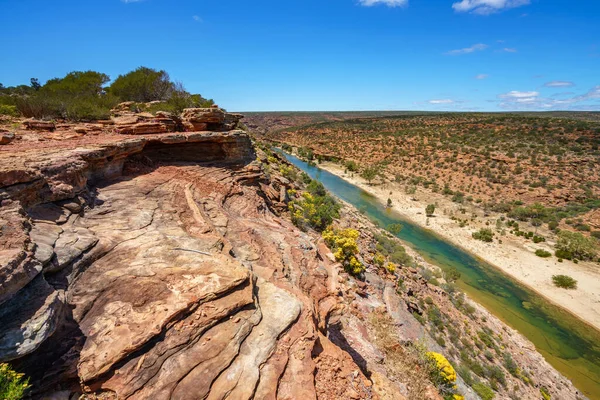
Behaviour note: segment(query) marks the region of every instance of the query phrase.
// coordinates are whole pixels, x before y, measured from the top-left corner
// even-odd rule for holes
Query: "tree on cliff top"
[[[109,86],[108,91],[123,100],[139,102],[149,102],[159,100],[168,100],[175,90],[175,85],[170,79],[168,73],[163,70],[158,71],[147,67],[140,67],[135,70],[120,76]]]

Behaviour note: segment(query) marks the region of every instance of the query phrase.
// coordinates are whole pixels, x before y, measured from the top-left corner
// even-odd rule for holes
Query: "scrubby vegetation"
[[[28,378],[25,378],[23,374],[15,372],[8,364],[2,363],[4,364],[0,364],[0,399],[5,400],[21,400],[27,389],[30,387]]]
[[[558,239],[556,245],[556,256],[560,258],[567,259],[592,260],[596,259],[598,252],[598,246],[596,240],[593,238],[589,238],[578,232],[565,231],[558,232]]]
[[[591,223],[592,213],[600,208],[600,171],[597,167],[600,154],[600,122],[597,117],[583,118],[570,118],[569,114],[556,114],[557,119],[544,116],[503,114],[437,114],[416,115],[408,113],[400,116],[380,116],[328,121],[326,115],[306,119],[307,125],[272,131],[267,134],[269,139],[305,147],[324,157],[339,157],[345,160],[356,160],[353,165],[371,184],[379,177],[383,185],[388,180],[404,185],[410,195],[419,186],[444,195],[466,208],[474,206],[505,214],[510,218],[533,226],[537,237],[537,228],[543,225],[554,231],[568,224],[569,229],[591,235],[595,225]]]
[[[487,228],[482,228],[478,231],[473,233],[472,236],[474,239],[479,240],[485,242],[492,242],[494,237],[494,234],[492,230]]]
[[[120,76],[110,84],[110,77],[106,74],[94,71],[73,71],[60,78],[50,79],[43,85],[33,78],[30,85],[21,85],[13,87],[0,86],[0,114],[49,119],[90,120],[105,119],[109,117],[111,108],[123,101],[130,101],[144,103],[158,101],[160,105],[151,106],[147,111],[165,111],[178,113],[189,107],[207,107],[215,103],[211,100],[204,99],[201,95],[188,93],[182,84],[173,82],[165,71],[159,71],[144,67],[135,70]],[[132,103],[132,109],[140,106]]]
[[[548,258],[552,256],[553,255],[549,252],[545,250],[541,249],[537,249],[535,252],[535,254],[539,257],[544,258]]]
[[[577,287],[577,281],[573,278],[569,276],[565,275],[555,275],[551,277],[554,284],[554,285],[560,288],[571,289],[576,289]]]
[[[308,184],[306,192],[303,193],[301,198],[291,201],[288,206],[291,212],[293,223],[302,229],[312,228],[318,231],[323,231],[332,223],[334,218],[338,218],[340,206],[336,200],[328,194],[323,185],[319,182],[313,180]]]

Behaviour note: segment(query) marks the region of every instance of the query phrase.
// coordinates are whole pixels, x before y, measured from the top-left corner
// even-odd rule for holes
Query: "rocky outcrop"
[[[311,238],[271,212],[268,205],[279,202],[284,180],[270,183],[255,160],[248,137],[242,132],[186,133],[149,136],[64,151],[24,154],[20,157],[3,156],[0,188],[2,199],[2,291],[5,303],[0,306],[0,361],[9,361],[32,378],[35,393],[61,392],[98,393],[121,399],[222,398],[375,398],[370,382],[349,354],[329,341],[324,330],[329,312],[319,312],[321,302],[332,296],[327,271],[333,267],[318,255]],[[277,195],[267,202],[261,186],[272,187]]]
[[[0,145],[6,145],[12,142],[15,138],[15,134],[7,131],[4,131],[0,130]]]
[[[123,103],[118,108],[112,111],[116,114],[112,119],[115,132],[122,134],[131,135],[156,134],[174,132],[188,132],[211,131],[221,132],[234,130],[243,116],[238,114],[234,114],[228,113],[218,107],[204,108],[188,108],[179,116],[163,111],[159,111],[154,114],[146,112],[136,112],[128,111],[135,104]]]
[[[24,120],[23,125],[27,128],[25,129],[40,131],[53,131],[57,128],[54,122],[37,120]]]
[[[168,113],[164,112],[160,112],[155,115],[148,113],[127,114],[125,115],[113,118],[114,128],[117,133],[131,135],[157,134],[173,132],[182,130],[178,127],[182,126],[179,119]]]
[[[213,107],[209,108],[191,108],[185,109],[181,115],[181,118],[186,131],[221,130],[230,130],[236,128],[238,123],[243,117],[243,115],[227,113],[217,107]]]

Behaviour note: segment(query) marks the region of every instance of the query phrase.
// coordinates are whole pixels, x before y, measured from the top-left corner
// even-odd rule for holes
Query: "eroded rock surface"
[[[411,313],[422,311],[416,297],[432,296],[443,305],[443,293],[427,284],[412,267],[403,269],[404,285],[413,295],[401,299],[396,277],[369,264],[364,282],[347,275],[317,233],[299,231],[284,215],[288,194],[301,187],[292,179],[285,179],[262,152],[256,156],[247,135],[241,131],[174,133],[127,138],[117,135],[106,142],[57,150],[47,149],[0,156],[0,362],[8,361],[32,378],[34,398],[65,398],[82,395],[94,399],[407,399],[413,384],[391,367],[387,359],[390,349],[378,343],[385,333],[372,328],[373,318],[384,314],[400,348],[405,342],[422,341],[434,349],[440,348]],[[217,109],[188,109],[183,122],[226,127],[239,121]],[[343,223],[361,230],[361,248],[373,248],[372,225],[348,211]],[[552,392],[574,400],[572,386],[559,375],[547,374],[562,384]],[[540,366],[540,375],[549,369],[531,348],[526,355]],[[428,383],[423,399],[439,399],[437,391]],[[477,398],[459,378],[458,384],[468,400]],[[363,250],[361,257],[373,257]]]
[[[46,151],[34,160],[10,158],[3,166],[2,193],[7,203],[2,209],[3,231],[15,235],[1,235],[5,302],[0,310],[0,361],[10,360],[32,377],[35,393],[60,392],[97,394],[122,399],[215,399],[374,398],[370,382],[349,354],[326,339],[325,321],[335,304],[329,274],[334,264],[318,254],[311,237],[276,215],[270,207],[284,209],[285,181],[271,183],[255,160],[247,137],[236,132],[172,134],[57,152]],[[226,117],[210,109],[209,114],[218,114],[219,123],[227,123]],[[262,187],[271,187],[273,194],[263,192]],[[209,118],[193,112],[195,119]]]

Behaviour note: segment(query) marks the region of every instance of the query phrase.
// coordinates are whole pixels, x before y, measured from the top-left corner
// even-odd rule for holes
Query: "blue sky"
[[[0,0],[0,24],[3,28],[2,53],[0,60],[0,82],[6,86],[27,83],[32,76],[44,81],[71,71],[94,69],[114,77],[142,65],[168,71],[173,79],[183,82],[189,90],[214,98],[222,107],[237,111],[290,110],[548,110],[561,109],[600,110],[600,0],[590,0],[212,0],[60,0]]]

